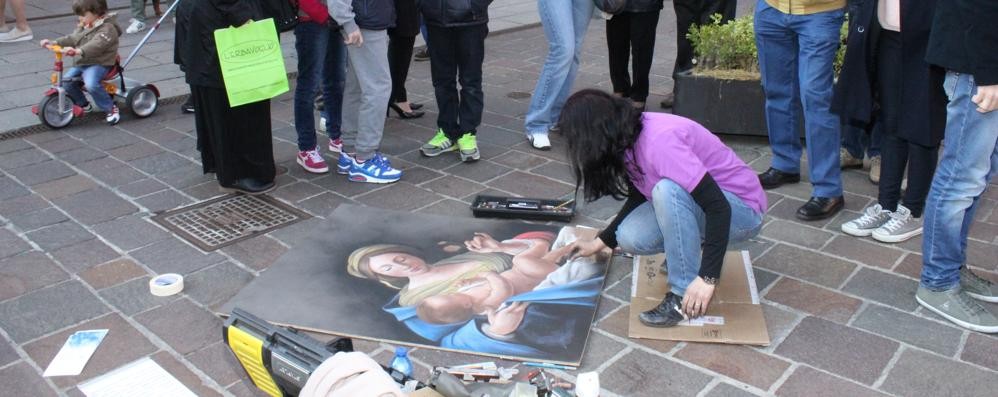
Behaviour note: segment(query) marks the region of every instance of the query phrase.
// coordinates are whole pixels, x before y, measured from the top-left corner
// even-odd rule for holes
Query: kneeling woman
[[[559,124],[568,142],[569,154],[578,185],[582,187],[586,201],[593,201],[605,196],[627,199],[614,221],[593,240],[578,243],[579,255],[590,255],[608,247],[620,246],[624,251],[641,255],[665,252],[670,291],[657,308],[640,314],[640,319],[645,325],[659,327],[673,326],[687,317],[696,317],[705,314],[721,272],[722,262],[729,242],[741,241],[755,236],[759,231],[767,204],[765,195],[756,174],[728,147],[702,126],[687,118],[661,113],[642,113],[625,100],[597,90],[584,90],[572,95],[563,109]]]

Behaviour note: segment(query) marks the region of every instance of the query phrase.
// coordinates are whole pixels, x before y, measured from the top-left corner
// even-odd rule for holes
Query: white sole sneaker
[[[986,302],[994,303],[998,303],[998,297],[994,296],[989,296],[972,293],[966,290],[964,290],[965,293],[975,299],[980,300]]]
[[[916,300],[921,306],[946,319],[962,327],[975,331],[985,333],[998,333],[998,327],[987,327],[974,324],[963,321],[951,316],[940,310],[939,310],[928,304],[916,295]]]
[[[310,168],[306,166],[304,160],[301,158],[297,158],[297,163],[307,172],[315,174],[321,174],[328,173],[329,171],[328,165],[327,167],[319,168]]]
[[[874,229],[861,229],[851,225],[848,221],[847,223],[841,225],[841,231],[849,235],[859,237],[867,237],[872,235]]]
[[[535,149],[542,150],[546,151],[551,149],[551,144],[549,138],[547,134],[528,134],[527,137],[528,140]]]
[[[923,228],[919,228],[903,234],[894,235],[879,233],[875,231],[871,233],[872,238],[880,242],[889,243],[897,243],[901,242],[906,241],[923,233]]]

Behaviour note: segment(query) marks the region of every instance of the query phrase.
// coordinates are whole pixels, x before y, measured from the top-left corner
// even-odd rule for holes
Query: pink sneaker
[[[330,139],[329,142],[329,149],[331,152],[338,153],[342,153],[343,143],[341,138],[337,138],[335,139]]]
[[[297,163],[303,167],[307,172],[321,174],[329,171],[327,164],[319,152],[318,147],[314,148],[316,149],[305,151],[299,151],[297,158]]]

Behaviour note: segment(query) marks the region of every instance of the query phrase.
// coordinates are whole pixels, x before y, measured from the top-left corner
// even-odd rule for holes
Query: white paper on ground
[[[108,332],[107,328],[106,329],[90,330],[79,331],[71,335],[47,367],[43,374],[44,377],[63,376],[74,376],[79,375]]]
[[[140,397],[198,397],[164,369],[151,359],[147,357],[121,367],[109,373],[81,384],[77,387],[88,397],[128,397],[133,396]]]
[[[713,325],[724,326],[724,317],[720,316],[702,316],[700,317],[685,320],[678,323],[679,326],[692,326],[701,327],[705,325]]]

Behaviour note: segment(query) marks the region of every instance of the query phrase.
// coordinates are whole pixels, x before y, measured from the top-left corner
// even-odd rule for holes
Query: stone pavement
[[[50,86],[49,77],[52,71],[54,59],[52,55],[38,46],[37,42],[44,38],[56,38],[72,31],[76,21],[67,0],[34,0],[28,2],[26,12],[35,37],[33,41],[0,45],[0,132],[14,130],[39,125],[38,117],[31,113],[30,108],[42,99],[42,93]],[[129,78],[155,85],[161,92],[161,100],[189,93],[179,68],[173,64],[173,25],[169,17],[141,49],[132,64],[128,65],[125,74]],[[527,27],[540,23],[536,8],[536,0],[499,0],[490,7],[490,30],[496,32]],[[289,32],[281,35],[288,73],[296,72],[296,58],[293,33]],[[108,6],[118,14],[119,25],[124,29],[130,16],[127,0],[108,0]],[[125,60],[144,35],[144,34],[122,35],[119,53]],[[151,1],[147,1],[147,15],[153,22]],[[163,11],[171,3],[167,0],[163,0]],[[7,19],[12,21],[13,13],[7,12]],[[417,38],[417,45],[422,45],[422,38]]]
[[[151,214],[219,196],[215,181],[200,172],[191,116],[181,115],[174,103],[144,121],[127,117],[115,128],[90,120],[57,132],[46,132],[0,141],[0,389],[6,395],[81,395],[75,385],[142,357],[150,356],[200,396],[259,396],[221,342],[221,322],[212,311],[290,249],[308,249],[296,245],[324,216],[342,203],[470,218],[469,203],[477,193],[557,197],[573,192],[572,179],[562,151],[540,152],[530,148],[520,133],[528,101],[520,93],[531,92],[545,54],[542,29],[534,28],[489,37],[485,72],[486,113],[479,137],[483,161],[461,165],[453,157],[422,158],[416,148],[433,134],[435,113],[427,63],[414,63],[409,86],[414,101],[426,103],[429,115],[417,120],[388,119],[383,149],[406,173],[402,182],[386,186],[349,183],[340,175],[310,175],[296,167],[290,95],[284,95],[272,103],[275,156],[290,172],[280,176],[273,196],[318,217],[211,253],[202,252],[149,221]],[[873,201],[877,190],[860,170],[844,172],[848,209],[832,220],[800,223],[792,214],[809,196],[806,183],[769,192],[770,211],[760,237],[738,248],[750,250],[773,344],[765,348],[627,339],[625,334],[631,266],[620,260],[611,269],[581,371],[599,370],[606,396],[992,395],[998,388],[998,338],[957,328],[919,307],[912,299],[920,266],[920,238],[892,246],[842,235],[838,226]],[[968,260],[978,273],[998,282],[998,189],[993,184],[980,202],[968,247]],[[39,376],[70,332],[94,327],[112,330],[81,376],[45,379]],[[603,24],[594,23],[588,37],[577,87],[608,87]],[[672,13],[663,13],[652,83],[656,92],[668,91],[673,49]],[[168,298],[151,297],[145,288],[151,275],[184,268],[188,286],[183,294]],[[431,366],[479,362],[482,357],[420,349],[412,351],[417,377],[425,379]],[[761,171],[769,165],[770,153],[764,138],[723,137],[751,167]],[[581,206],[576,223],[600,227],[613,216],[620,203],[603,200]],[[391,346],[356,340],[357,347],[385,363],[391,358]],[[555,149],[565,147],[555,136]]]

